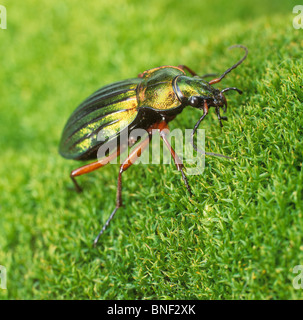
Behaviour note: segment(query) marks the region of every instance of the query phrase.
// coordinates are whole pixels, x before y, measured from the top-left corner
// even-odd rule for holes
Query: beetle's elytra
[[[128,129],[129,132],[137,128],[145,129],[148,133],[147,138],[139,142],[119,168],[116,206],[94,242],[95,245],[118,209],[122,204],[122,174],[138,157],[143,149],[147,147],[151,139],[153,129],[158,129],[161,137],[169,149],[177,167],[181,174],[187,189],[191,195],[191,190],[183,170],[183,165],[166,138],[165,131],[168,127],[168,123],[172,120],[188,106],[200,109],[203,113],[193,129],[192,138],[200,124],[207,114],[210,107],[214,107],[221,126],[223,121],[228,119],[220,115],[220,107],[226,113],[227,102],[223,93],[232,90],[242,93],[238,88],[231,87],[221,90],[215,89],[212,85],[220,82],[227,74],[238,66],[246,59],[248,52],[247,48],[241,45],[234,45],[245,50],[244,57],[224,72],[221,76],[210,81],[204,79],[212,75],[199,76],[187,66],[181,65],[177,67],[173,66],[164,66],[151,69],[139,74],[137,78],[125,80],[108,85],[98,90],[85,100],[72,114],[64,128],[60,144],[59,152],[64,158],[79,160],[96,160],[98,148],[105,143],[97,139],[98,131],[109,132],[110,138],[106,142],[116,141],[118,147],[115,151],[107,156],[106,161],[96,161],[72,171],[70,175],[78,192],[82,190],[74,177],[91,172],[103,166],[122,152],[122,147],[119,143],[119,136],[124,129]],[[196,151],[197,147],[192,139],[193,145]],[[186,70],[191,76],[186,75]]]

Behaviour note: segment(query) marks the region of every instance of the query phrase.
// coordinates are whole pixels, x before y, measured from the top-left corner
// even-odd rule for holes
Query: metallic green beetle
[[[228,120],[220,115],[220,107],[226,112],[227,102],[223,93],[230,90],[234,90],[243,93],[235,87],[226,88],[221,91],[211,86],[222,80],[227,74],[238,66],[246,59],[248,52],[247,48],[241,45],[236,45],[231,47],[242,47],[245,51],[245,56],[219,77],[208,82],[203,79],[214,74],[205,75],[200,77],[188,67],[183,65],[177,66],[164,66],[148,70],[140,74],[136,78],[118,82],[105,86],[94,93],[83,102],[72,114],[64,128],[59,149],[60,154],[65,158],[79,160],[96,160],[99,147],[106,143],[116,145],[116,149],[104,158],[72,171],[70,175],[78,192],[82,190],[74,178],[102,167],[111,160],[120,155],[125,148],[137,143],[135,148],[121,165],[118,177],[117,198],[115,208],[95,240],[95,245],[118,209],[122,204],[122,173],[130,167],[148,145],[154,129],[158,130],[162,139],[169,149],[177,168],[181,173],[187,189],[191,195],[191,190],[183,170],[183,164],[169,143],[166,137],[166,130],[169,122],[175,118],[188,105],[202,110],[203,114],[195,126],[192,133],[192,142],[194,149],[199,151],[193,141],[193,137],[198,127],[207,114],[209,107],[214,107],[221,125],[221,120]],[[127,146],[120,144],[119,138],[124,130],[131,131],[138,128],[145,129],[148,133],[147,138],[140,142],[134,141],[130,134]],[[97,134],[102,130],[103,135],[107,136],[106,140],[100,141]],[[192,76],[187,76],[185,71],[189,72]]]

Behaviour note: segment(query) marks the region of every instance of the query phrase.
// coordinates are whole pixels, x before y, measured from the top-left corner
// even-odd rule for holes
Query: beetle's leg
[[[216,111],[218,119],[220,123],[220,126],[223,127],[222,121],[220,120],[224,120],[226,121],[229,119],[225,116],[221,116],[220,113],[220,109],[218,108],[216,108]]]
[[[70,176],[74,184],[77,191],[77,192],[81,192],[82,190],[75,178],[76,177],[84,174],[89,173],[98,169],[104,166],[109,162],[119,156],[121,149],[120,151],[120,147],[118,150],[107,157],[98,161],[88,164],[76,169],[71,172]]]
[[[197,76],[199,75],[187,66],[185,65],[180,65],[177,67],[184,71],[185,70],[186,70],[193,76]],[[201,76],[198,77],[203,78],[216,76],[219,74],[212,73],[208,73],[210,74],[205,74]]]
[[[139,78],[143,78],[145,73],[147,72],[142,72],[144,73],[139,73],[137,77]]]
[[[194,137],[195,133],[197,130],[200,124],[204,119],[208,113],[209,108],[207,103],[205,99],[204,104],[203,111],[203,115],[201,117],[195,125],[193,130],[191,134],[191,143],[194,149],[195,150],[203,154],[204,152],[202,150],[198,149],[196,144],[194,142]]]
[[[138,144],[125,160],[120,167],[118,178],[117,189],[116,206],[94,241],[94,245],[95,247],[100,237],[104,232],[113,218],[118,209],[122,206],[122,173],[128,169],[137,159],[141,155],[142,151],[148,147],[151,137],[150,133],[142,142]]]
[[[204,78],[211,77],[219,75],[214,73],[208,73],[210,74],[205,74],[199,77],[202,78]]]
[[[172,147],[168,141],[166,137],[168,128],[167,122],[165,121],[163,121],[159,123],[158,128],[160,132],[160,135],[165,144],[169,150],[173,158],[178,171],[180,171],[182,175],[182,178],[188,191],[192,197],[192,192],[190,187],[186,176],[184,173],[184,166],[181,160]]]
[[[180,65],[177,67],[184,71],[185,70],[189,72],[192,76],[197,76],[197,73],[195,72],[187,66],[185,65]]]

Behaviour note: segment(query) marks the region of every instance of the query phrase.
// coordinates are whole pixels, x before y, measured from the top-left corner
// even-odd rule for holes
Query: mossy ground
[[[0,298],[5,299],[302,299],[302,291],[293,288],[293,267],[303,263],[302,170],[303,154],[302,29],[295,30],[292,25],[294,1],[198,1],[39,1],[29,0],[25,2],[2,0],[7,9],[7,30],[0,30],[1,48],[1,109],[0,224],[0,264],[7,268],[7,290],[0,289]],[[205,121],[207,150],[233,156],[233,160],[207,157],[205,170],[202,176],[188,176],[195,196],[191,199],[173,165],[139,165],[128,170],[124,175],[124,208],[120,210],[97,248],[92,248],[92,241],[114,207],[118,165],[113,165],[78,179],[85,191],[80,195],[74,191],[69,172],[81,164],[61,158],[58,154],[58,145],[62,129],[71,112],[84,98],[103,85],[135,76],[142,71],[158,66],[186,64],[201,74],[213,72],[221,73],[241,56],[242,52],[226,50],[238,42],[249,47],[249,58],[217,87],[237,86],[245,92],[242,96],[232,92],[228,94],[228,120],[221,131],[213,111]],[[188,109],[172,123],[172,128],[192,128],[201,114],[196,110]]]

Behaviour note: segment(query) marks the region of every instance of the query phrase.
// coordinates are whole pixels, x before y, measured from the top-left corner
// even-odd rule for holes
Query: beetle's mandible
[[[119,137],[124,129],[130,131],[139,128],[144,129],[149,133],[147,137],[138,143],[122,164],[119,171],[118,180],[116,206],[95,240],[93,245],[96,245],[99,238],[105,230],[118,209],[122,206],[122,173],[130,167],[148,145],[152,137],[153,129],[157,129],[162,139],[172,155],[177,168],[181,172],[184,184],[191,195],[191,190],[184,172],[182,163],[178,156],[170,145],[166,137],[166,130],[169,122],[175,118],[187,105],[202,110],[202,115],[195,125],[192,132],[192,143],[196,152],[198,149],[193,141],[193,137],[199,125],[209,112],[209,108],[214,108],[221,126],[223,120],[227,120],[226,116],[221,116],[220,109],[226,112],[227,102],[224,93],[233,89],[241,95],[242,91],[235,87],[226,88],[220,91],[212,86],[220,81],[230,72],[238,66],[246,59],[248,52],[247,48],[241,45],[235,45],[229,48],[239,47],[245,50],[245,55],[235,64],[224,72],[221,76],[209,81],[204,80],[208,77],[216,75],[210,74],[199,76],[185,65],[173,66],[163,66],[145,71],[136,78],[125,80],[108,85],[100,89],[87,98],[72,114],[67,122],[63,131],[59,149],[60,154],[65,158],[77,160],[96,160],[99,147],[105,143],[115,142],[117,147],[114,152],[110,153],[103,159],[90,163],[72,171],[70,175],[78,192],[82,191],[75,178],[79,176],[93,171],[102,167],[107,163],[121,154],[125,146],[119,145]],[[101,141],[96,137],[100,131],[111,133],[106,141]],[[129,137],[129,146],[134,143]],[[186,75],[186,70],[191,76]]]

